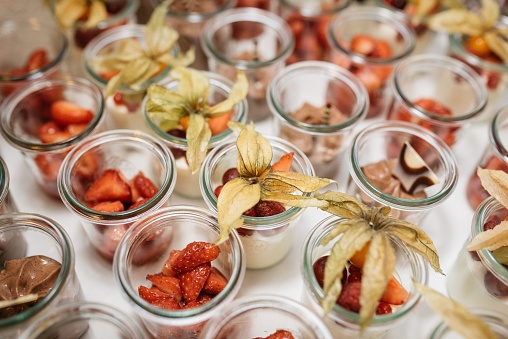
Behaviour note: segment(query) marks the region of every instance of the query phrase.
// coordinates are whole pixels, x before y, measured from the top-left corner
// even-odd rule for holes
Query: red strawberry
[[[38,49],[33,51],[30,55],[28,60],[25,66],[25,71],[28,72],[41,68],[48,64],[49,62],[46,51],[43,49]]]
[[[144,176],[144,174],[140,171],[133,179],[133,184],[136,189],[143,198],[147,198],[149,199],[153,197],[158,191],[158,188],[153,184],[151,180]]]
[[[395,305],[400,305],[404,303],[408,298],[409,294],[396,278],[392,277],[389,281],[383,294],[380,300],[387,303]]]
[[[296,338],[292,335],[292,333],[286,330],[281,330],[279,329],[274,333],[266,337],[257,337],[253,339],[292,339]]]
[[[169,276],[175,276],[178,274],[173,271],[172,266],[176,261],[178,257],[182,251],[178,250],[172,250],[169,257],[165,263],[163,268],[162,271],[163,274]]]
[[[253,207],[243,212],[243,215],[252,217],[256,217],[259,215],[257,215],[255,207]]]
[[[155,306],[164,309],[169,309],[173,310],[180,309],[180,304],[176,301],[170,295],[159,290],[158,288],[154,287],[149,288],[144,286],[139,286],[138,291],[139,296],[146,301]]]
[[[39,139],[44,143],[54,143],[63,141],[69,139],[71,136],[71,134],[65,131],[61,130],[59,126],[53,121],[50,121],[45,123],[40,126],[38,131]]]
[[[186,303],[189,303],[197,299],[207,280],[209,276],[211,268],[211,264],[209,263],[202,264],[196,267],[192,270],[184,273],[180,275],[180,285],[183,296]]]
[[[99,156],[96,152],[92,151],[88,151],[82,155],[76,163],[75,168],[75,173],[79,179],[84,180],[92,180],[94,176],[97,172],[99,168]]]
[[[91,207],[91,209],[101,212],[115,213],[118,212],[124,211],[124,207],[122,203],[121,202],[117,200],[118,201],[111,201],[103,202],[96,204]]]
[[[268,201],[260,200],[254,207],[257,216],[260,217],[264,217],[276,215],[284,212],[285,208],[281,203],[273,201]]]
[[[141,198],[140,198],[133,204],[127,209],[130,210],[131,210],[143,205],[151,199]]]
[[[64,154],[56,153],[54,154],[38,154],[35,158],[35,162],[41,173],[45,181],[56,181],[57,179],[59,170],[64,158]]]
[[[204,263],[210,262],[216,259],[219,255],[220,251],[219,247],[211,243],[205,242],[192,242],[185,247],[171,265],[172,270],[177,273],[182,273],[187,272]]]
[[[71,124],[67,126],[66,125],[65,132],[66,132],[73,136],[77,135],[84,131],[88,126],[90,124],[86,123],[82,123],[84,124]]]
[[[214,191],[214,193],[216,197],[219,197],[221,190],[222,192],[223,185],[220,185],[216,187]]]
[[[147,275],[146,279],[152,282],[152,284],[156,287],[161,291],[170,295],[174,300],[179,302],[182,298],[182,294],[180,286],[180,282],[178,278],[174,277],[170,277],[160,273],[155,275]]]
[[[173,299],[163,299],[159,301],[157,301],[152,303],[152,305],[162,309],[171,310],[177,310],[181,309],[180,303],[179,303]]]
[[[440,115],[447,116],[452,116],[452,111],[447,107],[434,99],[422,98],[423,99],[419,99],[414,102],[415,105],[420,107],[427,111]]]
[[[193,308],[201,306],[206,303],[212,300],[212,296],[205,294],[200,294],[196,300],[188,303],[184,305],[182,305],[182,309],[186,309]]]
[[[349,283],[343,286],[343,288],[337,300],[337,304],[350,311],[358,313],[360,310],[360,302],[359,302],[361,290],[361,282],[352,282],[354,283]]]
[[[354,36],[350,43],[350,50],[355,53],[367,56],[370,56],[375,50],[376,44],[376,40],[370,36],[361,34],[357,34],[359,35]]]
[[[274,163],[272,166],[272,170],[275,171],[290,171],[294,156],[294,152],[290,152],[285,154],[280,158],[278,162]]]
[[[106,228],[103,234],[103,242],[99,250],[102,255],[108,260],[112,260],[117,247],[119,243],[123,237],[126,231],[126,226],[122,225],[123,226],[111,226]]]
[[[109,169],[104,171],[100,177],[95,180],[85,193],[84,196],[85,201],[89,203],[96,203],[106,201],[110,201],[119,200],[123,202],[130,202],[132,197],[130,186],[122,178],[120,172],[116,169]]]
[[[347,278],[347,283],[360,282],[361,282],[362,276],[361,272],[351,272]]]
[[[375,313],[379,315],[392,313],[392,310],[391,305],[385,302],[379,302],[378,306]]]
[[[64,100],[60,100],[55,102],[51,106],[51,113],[53,120],[57,123],[62,126],[66,126],[72,124],[82,124],[89,123],[94,117],[93,112],[82,107]]]
[[[222,291],[225,287],[227,285],[228,281],[220,271],[214,267],[212,267],[210,273],[210,274],[203,288],[203,291],[210,294],[215,295],[216,295]]]

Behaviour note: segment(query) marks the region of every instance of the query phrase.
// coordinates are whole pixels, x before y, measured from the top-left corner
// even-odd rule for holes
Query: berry
[[[495,297],[499,298],[503,298],[507,296],[508,296],[508,285],[507,285],[497,278],[494,274],[489,271],[487,271],[484,276],[484,283],[485,287],[489,294],[490,294]]]
[[[217,186],[214,191],[215,196],[218,197],[219,197],[221,190],[222,192],[223,185],[219,185],[221,186]]]
[[[182,292],[180,286],[180,280],[175,277],[170,277],[160,273],[153,275],[147,275],[146,278],[148,280],[156,287],[161,291],[169,295],[176,301],[181,301],[182,297]]]
[[[328,259],[328,256],[323,256],[314,262],[313,267],[313,271],[316,279],[320,287],[323,288],[324,282],[324,275],[326,263]],[[347,273],[346,271],[346,275],[347,277]]]
[[[361,272],[353,272],[349,274],[347,278],[347,283],[360,282],[361,282],[362,276]]]
[[[173,299],[170,295],[161,291],[155,287],[148,288],[144,286],[140,286],[138,289],[138,293],[141,298],[153,305],[163,309],[169,309],[173,310],[180,309],[179,303]]]
[[[361,272],[361,268],[358,267],[352,264],[351,264],[348,269],[349,271],[349,273],[360,272]]]
[[[99,178],[96,179],[84,194],[84,200],[88,203],[94,203],[119,200],[123,202],[131,202],[132,195],[130,187],[127,182],[124,181],[120,172],[116,169],[106,169]]]
[[[172,136],[184,139],[186,138],[186,132],[182,130],[178,129],[173,129],[166,132],[167,133]],[[186,155],[186,151],[178,148],[170,147],[170,150],[176,159],[187,156]]]
[[[225,184],[231,180],[241,176],[236,168],[231,168],[227,170],[224,173],[222,179],[222,183]]]
[[[63,154],[56,153],[54,154],[49,153],[47,154],[38,154],[35,158],[35,162],[42,175],[45,180],[49,182],[56,181],[58,176],[59,170],[64,158]]]
[[[374,51],[375,50],[376,40],[370,36],[361,34],[358,34],[351,39],[350,44],[350,50],[355,53],[367,56],[371,55]]]
[[[94,117],[93,112],[82,107],[65,100],[58,100],[51,105],[51,114],[52,118],[55,122],[61,126],[66,126],[72,124],[88,124]]]
[[[158,188],[154,185],[150,179],[146,178],[142,172],[140,171],[133,179],[133,184],[136,189],[143,198],[151,199],[158,191]]]
[[[130,206],[129,206],[128,210],[131,210],[143,205],[151,199],[145,198],[140,198],[134,203]]]
[[[219,247],[211,243],[205,242],[192,242],[185,247],[174,261],[175,262],[171,262],[171,267],[174,272],[178,273],[182,273],[187,272],[192,270],[196,267],[204,263],[210,262],[217,258],[220,252]]]
[[[280,329],[266,337],[257,337],[253,339],[292,339],[296,338],[292,335],[292,333],[286,330],[282,330]]]
[[[446,116],[451,116],[453,115],[451,110],[450,109],[439,102],[433,99],[423,98],[424,99],[419,99],[414,102],[415,105],[420,107],[427,111],[428,111],[435,114]]]
[[[383,294],[380,300],[381,301],[394,305],[400,305],[404,303],[408,299],[409,293],[405,289],[393,276],[389,281]]]
[[[255,206],[256,215],[259,217],[266,217],[276,215],[285,212],[285,208],[281,203],[273,201],[266,201],[260,200]]]
[[[81,156],[76,163],[74,173],[80,180],[92,180],[95,174],[98,172],[100,159],[98,154],[93,151],[88,151]]]
[[[180,250],[172,250],[169,257],[165,263],[162,270],[162,273],[167,276],[176,276],[177,274],[173,271],[172,266],[176,261],[181,252]]]
[[[337,304],[350,311],[357,313],[360,311],[360,305],[361,283],[359,282],[355,282],[348,284],[344,285],[340,295],[337,300]]]
[[[258,216],[254,207],[251,208],[243,212],[244,217],[245,216],[256,217]]]
[[[115,213],[119,212],[124,211],[124,207],[122,203],[121,202],[117,200],[118,201],[108,201],[99,203],[92,206],[91,209],[101,212],[111,213]]]
[[[182,304],[181,307],[183,309],[188,309],[197,307],[201,306],[206,303],[212,300],[212,296],[205,294],[200,294],[197,299],[193,301],[186,304]]]
[[[470,36],[467,40],[465,44],[465,49],[472,53],[473,54],[481,58],[488,56],[491,52],[486,40],[481,36]]]
[[[57,123],[53,121],[49,121],[41,125],[38,130],[38,135],[41,142],[46,143],[55,143],[67,140],[71,137],[71,134],[67,132],[62,130],[57,124]]]
[[[380,302],[376,310],[376,314],[379,315],[387,314],[392,313],[392,309],[390,305],[390,304],[384,302]]]
[[[203,290],[205,292],[214,295],[218,294],[224,289],[228,282],[228,281],[220,271],[214,267],[212,267],[209,276],[204,285]]]
[[[491,230],[495,228],[500,222],[501,221],[496,218],[494,218],[488,221],[484,224],[484,231]]]
[[[403,10],[404,8],[407,4],[407,0],[384,0],[384,1],[386,4],[391,6],[400,10]]]
[[[30,55],[26,64],[24,68],[26,72],[30,72],[41,68],[48,64],[49,62],[47,55],[47,52],[43,49],[38,49],[33,51]]]
[[[180,279],[180,286],[185,302],[188,303],[196,300],[204,286],[210,274],[211,264],[207,262],[196,267],[190,271],[181,274]]]

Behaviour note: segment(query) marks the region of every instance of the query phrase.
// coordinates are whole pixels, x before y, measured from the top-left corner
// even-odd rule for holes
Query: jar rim
[[[499,323],[500,326],[504,325],[507,332],[508,330],[508,323],[505,318],[504,318],[498,313],[494,311],[486,309],[478,308],[473,308],[468,310],[475,315],[479,316],[488,325],[493,322]],[[428,339],[443,339],[449,331],[453,331],[444,320],[436,326],[430,335]]]
[[[504,160],[504,162],[508,164],[508,144],[504,144],[501,132],[500,133],[500,128],[505,127],[501,125],[504,124],[508,125],[508,106],[502,108],[497,112],[492,121],[490,125],[489,134],[490,141],[494,146],[495,151],[498,155],[500,157]]]
[[[9,172],[6,164],[2,156],[0,156],[0,205],[2,205],[9,191],[9,187],[10,179]]]
[[[215,10],[210,12],[174,12],[169,9],[166,15],[173,19],[177,19],[184,20],[190,23],[200,23],[205,21],[223,11],[233,7],[237,1],[233,0],[225,0],[223,5],[219,7]],[[156,6],[163,2],[163,0],[151,0],[152,5]]]
[[[338,13],[349,6],[352,0],[338,0],[339,3],[333,7],[329,9],[317,8],[308,5],[310,2],[304,2],[298,3],[291,0],[280,0],[281,5],[285,6],[295,11],[296,11],[300,14],[305,17],[318,17],[328,15],[333,15]],[[337,0],[333,1],[337,3]],[[309,6],[304,6],[306,4]]]

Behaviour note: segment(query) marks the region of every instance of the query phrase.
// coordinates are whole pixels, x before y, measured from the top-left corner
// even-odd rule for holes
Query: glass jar
[[[58,188],[61,199],[69,210],[79,218],[89,239],[92,246],[107,260],[112,260],[117,246],[124,234],[131,224],[143,216],[158,209],[167,204],[172,193],[176,180],[175,163],[174,158],[165,145],[149,135],[138,131],[120,130],[115,130],[101,133],[89,138],[72,150],[64,160],[58,179]],[[88,189],[107,170],[118,170],[124,181],[128,182],[131,187],[133,179],[140,172],[153,183],[158,190],[152,198],[145,199],[144,203],[134,208],[115,212],[102,212],[91,208],[85,199],[85,195]],[[145,243],[146,249],[158,250],[158,242]],[[135,192],[130,187],[129,192],[133,192],[132,196],[134,201]]]
[[[351,143],[348,151],[349,171],[350,175],[347,192],[367,205],[378,206],[391,206],[391,214],[395,217],[418,225],[428,212],[446,200],[455,189],[458,179],[458,170],[454,156],[448,146],[435,134],[419,126],[405,122],[387,121],[370,125],[355,136]],[[378,188],[385,179],[370,180],[363,170],[365,166],[379,163],[383,161],[398,161],[402,148],[406,142],[411,145],[437,177],[437,183],[424,189],[422,194],[414,193],[411,197],[394,194],[398,190],[388,191],[389,186],[385,190]],[[375,177],[377,169],[371,171],[371,176]]]
[[[70,46],[70,51],[69,56],[66,60],[66,68],[67,72],[84,76],[83,69],[81,65],[82,54],[84,49],[92,39],[104,32],[112,28],[129,24],[136,23],[136,11],[139,5],[139,0],[101,0],[105,4],[107,12],[107,18],[93,26],[86,27],[85,21],[76,21],[73,26],[65,30]],[[61,0],[50,0],[50,9],[55,16],[55,8]]]
[[[63,305],[54,309],[29,327],[24,331],[19,339],[33,339],[56,338],[76,339],[81,338],[102,338],[106,337],[110,339],[143,339],[147,337],[145,332],[137,321],[129,317],[118,309],[108,305],[99,303],[77,302]]]
[[[352,1],[351,0],[315,1],[281,0],[278,5],[278,9],[277,13],[288,23],[294,37],[295,47],[291,55],[287,60],[287,64],[291,64],[299,61],[320,60],[329,60],[330,46],[327,37],[327,32],[329,28],[329,23],[332,17],[336,15],[346,8]]]
[[[491,196],[483,202],[476,210],[472,221],[470,238],[466,241],[464,248],[459,253],[456,260],[448,274],[446,282],[449,296],[453,299],[458,301],[464,306],[470,308],[481,308],[491,310],[504,315],[505,319],[508,317],[508,268],[497,261],[490,250],[479,250],[481,251],[467,252],[466,247],[473,238],[479,233],[483,231],[486,223],[493,222],[497,224],[508,217],[508,211]]]
[[[167,15],[167,23],[171,26],[179,33],[179,45],[184,52],[193,47],[195,48],[195,62],[188,66],[200,70],[208,70],[208,65],[207,58],[201,46],[200,40],[204,33],[204,25],[211,19],[235,5],[235,0],[204,0],[198,1],[176,0],[172,2]],[[155,6],[163,2],[163,0],[152,0]]]
[[[201,198],[199,183],[199,178],[197,174],[192,174],[186,159],[186,152],[188,148],[187,140],[183,137],[173,135],[159,127],[160,119],[150,117],[146,109],[146,105],[143,105],[144,116],[153,134],[164,142],[171,150],[176,160],[176,167],[178,174],[178,178],[175,188],[175,192],[185,197],[193,199]],[[208,72],[204,72],[205,76],[210,80],[210,90],[208,98],[210,103],[219,103],[226,99],[233,85],[229,80],[217,74]],[[231,120],[236,122],[245,123],[247,118],[247,102],[245,99],[237,104],[232,115]],[[229,129],[211,137],[207,148],[212,149],[219,144],[232,138],[234,133]],[[157,83],[174,92],[178,92],[178,80],[169,77]]]
[[[333,63],[351,71],[365,86],[369,95],[370,106],[367,115],[367,119],[374,118],[384,118],[391,96],[388,81],[396,64],[410,55],[415,48],[416,34],[406,19],[398,13],[379,7],[356,7],[343,11],[333,18],[329,25],[328,38],[332,51],[330,59]],[[365,37],[374,40],[381,48],[371,56],[360,54],[355,42]]]
[[[304,209],[295,207],[288,207],[285,211],[279,214],[267,217],[258,217],[242,216],[244,222],[238,230],[245,252],[248,269],[260,269],[272,266],[281,261],[290,251],[296,231],[297,224]],[[201,168],[200,179],[201,192],[206,204],[212,211],[217,212],[217,198],[214,191],[217,186],[222,185],[223,174],[229,169],[237,167],[237,151],[236,140],[228,143],[223,143],[212,150],[207,157]],[[277,137],[265,136],[272,148],[274,162],[282,156],[290,152],[294,153],[293,161],[290,170],[310,176],[314,176],[314,170],[309,160],[298,148],[286,141]]]
[[[198,338],[203,327],[210,318],[221,313],[223,307],[231,302],[237,294],[243,281],[245,272],[245,257],[239,237],[235,231],[231,233],[228,240],[219,245],[220,255],[212,262],[212,266],[219,270],[228,280],[227,284],[221,292],[213,297],[210,301],[197,307],[177,310],[171,310],[159,308],[148,303],[138,295],[138,287],[147,284],[146,274],[156,274],[164,265],[172,250],[179,250],[184,248],[193,241],[216,242],[219,236],[219,229],[216,218],[211,212],[195,206],[177,205],[165,208],[140,218],[126,233],[119,246],[113,265],[113,271],[117,283],[122,293],[130,303],[135,313],[140,316],[145,326],[152,335],[157,338]],[[164,251],[157,255],[151,255],[151,261],[139,265],[139,258],[147,255],[143,245],[146,239],[164,237],[168,239],[163,243]]]
[[[61,225],[50,219],[41,215],[25,213],[17,213],[0,215],[0,239],[9,239],[3,244],[7,244],[7,248],[2,248],[1,264],[3,268],[6,260],[20,260],[35,256],[45,256],[61,264],[57,278],[50,290],[41,300],[29,308],[9,317],[0,319],[0,338],[19,338],[22,331],[59,305],[83,299],[79,281],[74,269],[75,261],[74,249],[70,238]],[[37,271],[32,271],[38,266],[30,265],[28,261],[20,274],[18,287],[11,286],[13,290],[28,288],[29,283],[23,280],[23,274],[28,275],[27,279],[34,280],[38,277]],[[5,289],[10,287],[5,279],[2,285]]]
[[[295,338],[318,339],[331,339],[333,338],[323,321],[315,314],[301,304],[288,298],[272,295],[262,295],[245,297],[236,300],[223,309],[222,311],[209,321],[202,333],[200,338],[205,339],[226,339],[263,338],[274,333],[278,330],[285,330],[290,332]]]
[[[6,163],[0,155],[0,215],[10,213],[17,212],[18,210],[16,205],[14,201],[11,196],[9,188],[10,181],[9,172]]]
[[[41,79],[19,89],[10,96],[2,105],[1,128],[5,139],[22,153],[28,168],[43,191],[53,197],[58,198],[57,180],[58,172],[67,153],[80,142],[102,129],[104,102],[100,89],[88,80],[74,76],[66,76],[65,78],[55,79]],[[59,127],[52,112],[52,105],[63,100],[76,105],[92,113],[94,118],[85,126],[81,124],[70,124],[64,129]]]
[[[414,310],[421,297],[414,287],[413,280],[421,284],[428,284],[428,265],[424,259],[410,249],[402,242],[391,237],[391,244],[396,252],[394,276],[409,294],[408,299],[401,305],[393,308],[393,313],[374,316],[372,323],[362,333],[361,338],[381,338],[387,331],[396,327]],[[301,267],[304,283],[302,298],[302,302],[323,317],[321,301],[324,297],[324,292],[318,283],[313,270],[313,265],[321,256],[329,255],[333,246],[338,239],[333,240],[323,247],[322,241],[337,224],[347,220],[334,216],[329,216],[320,222],[313,228],[304,241]],[[359,314],[350,311],[335,303],[330,312],[326,317],[324,321],[334,338],[360,338]]]
[[[408,121],[426,128],[438,135],[448,146],[452,146],[465,132],[470,124],[482,115],[486,106],[488,97],[487,91],[481,79],[472,68],[457,60],[446,56],[429,54],[412,56],[402,61],[396,66],[390,83],[393,94],[393,100],[388,113],[387,120],[397,120]]]
[[[204,34],[201,40],[203,49],[208,58],[209,69],[214,72],[220,74],[233,81],[236,79],[237,70],[244,70],[249,82],[249,90],[247,96],[249,111],[249,119],[259,121],[268,117],[269,111],[266,100],[266,91],[269,83],[276,73],[284,67],[285,61],[293,49],[294,45],[293,38],[289,27],[283,19],[270,12],[252,8],[226,10],[212,19],[204,26]]]
[[[65,37],[57,28],[43,24],[36,20],[6,20],[0,23],[0,45],[5,47],[0,50],[0,103],[17,88],[25,84],[30,83],[39,78],[47,78],[55,75],[59,70],[63,60],[66,56],[68,47],[68,43]]]
[[[336,178],[341,168],[340,162],[344,148],[354,127],[364,119],[368,109],[368,96],[365,88],[357,78],[349,72],[331,63],[316,61],[305,61],[288,66],[276,75],[270,83],[267,93],[267,100],[277,126],[278,136],[289,141],[305,153],[311,162],[318,177]]]
[[[480,204],[480,203],[490,196],[486,190],[484,189],[476,172],[476,168],[479,167],[486,169],[501,170],[508,173],[508,106],[505,106],[496,114],[490,125],[489,132],[489,144],[486,148],[478,164],[469,179],[466,190],[467,199],[471,207],[475,210]]]

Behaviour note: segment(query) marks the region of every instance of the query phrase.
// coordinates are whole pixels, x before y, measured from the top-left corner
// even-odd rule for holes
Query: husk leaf
[[[432,13],[433,10],[438,6],[439,6],[439,0],[426,0],[424,1],[417,1],[413,3],[415,7],[415,10],[412,19],[413,24],[415,25],[420,23],[424,17]]]
[[[275,201],[285,205],[302,208],[311,207],[319,207],[324,206],[325,203],[321,200],[309,197],[274,191],[274,192],[266,190],[263,181],[262,185],[261,196],[261,200]]]
[[[76,21],[86,13],[87,7],[86,0],[61,0],[56,2],[54,12],[55,12],[55,16],[59,24],[63,29],[67,29],[73,26]]]
[[[494,26],[498,20],[500,13],[500,9],[498,4],[496,0],[482,0],[481,3],[480,18],[482,22],[484,29],[487,29]]]
[[[208,78],[203,72],[189,68],[180,67],[172,70],[171,73],[171,77],[178,80],[178,92],[186,101],[191,110],[188,114],[195,113],[206,110],[208,106],[208,102],[210,87],[210,83]]]
[[[90,4],[88,15],[88,17],[84,25],[84,26],[88,28],[98,26],[96,25],[103,21],[108,18],[107,17],[108,13],[104,2],[100,0],[92,0]]]
[[[486,249],[492,251],[504,246],[508,246],[508,221],[503,221],[494,228],[486,231],[481,232],[475,236],[466,248],[468,251],[472,251]]]
[[[337,237],[343,233],[348,229],[355,226],[358,222],[361,222],[361,219],[341,219],[341,220],[336,223],[336,224],[331,230],[323,239],[321,243],[322,246],[326,246],[329,242]]]
[[[482,185],[492,197],[493,197],[502,205],[508,210],[508,174],[503,171],[499,170],[494,170],[478,168],[477,173],[481,181]]]
[[[486,41],[489,47],[496,55],[502,59],[504,63],[508,63],[508,27],[503,29],[499,29],[488,31],[484,34],[485,41]]]
[[[248,81],[244,72],[238,72],[236,82],[231,89],[227,99],[211,107],[210,111],[207,115],[211,117],[221,115],[230,111],[241,101],[245,98],[248,92]]]
[[[429,18],[428,23],[429,27],[437,31],[443,31],[449,33],[457,33],[469,35],[481,35],[483,32],[483,23],[479,16],[465,9],[450,9],[439,13]]]
[[[237,168],[241,176],[255,178],[259,177],[269,169],[273,155],[271,146],[267,139],[265,138],[259,133],[254,130],[254,124],[249,124],[240,133],[237,139],[237,148],[238,152],[237,163]]]
[[[189,108],[188,108],[184,97],[177,93],[170,91],[164,87],[156,84],[153,84],[148,87],[147,92],[146,110],[147,110],[152,118],[160,119],[162,122],[167,121],[175,122],[178,126],[180,119],[188,115]]]
[[[263,188],[270,191],[276,191],[288,193],[293,192],[296,190],[306,193],[313,192],[323,188],[337,181],[329,179],[316,177],[310,177],[304,174],[293,172],[275,171],[269,173],[264,180],[263,184]]]
[[[196,173],[199,169],[206,156],[209,142],[212,133],[208,124],[203,116],[198,114],[190,114],[190,120],[186,135],[188,143],[188,148],[186,154],[187,160],[192,174]]]
[[[314,195],[315,198],[326,201],[328,204],[321,209],[335,215],[345,218],[358,218],[362,216],[364,210],[367,210],[367,206],[360,201],[355,198],[344,193],[333,191],[326,191],[325,193],[321,194],[318,193]]]

